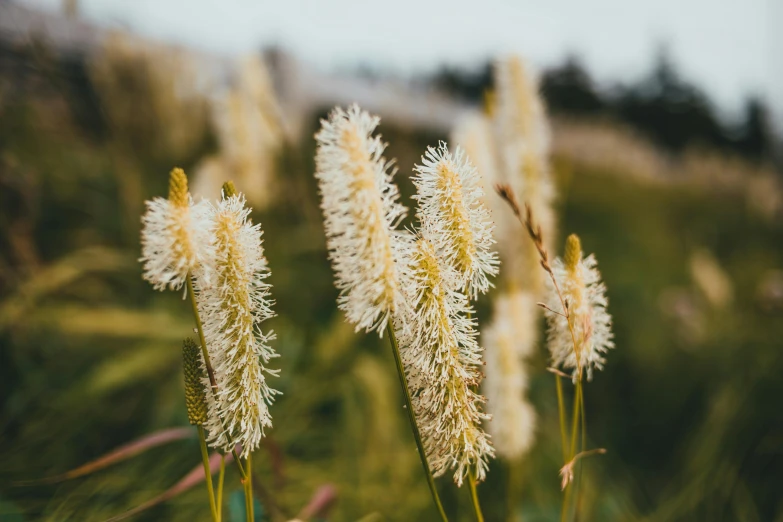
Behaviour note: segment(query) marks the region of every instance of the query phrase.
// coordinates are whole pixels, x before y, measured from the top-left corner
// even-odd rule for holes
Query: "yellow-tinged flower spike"
[[[327,246],[339,293],[338,305],[346,314],[348,321],[356,325],[356,329],[377,330],[381,335],[391,315],[399,311],[404,305],[401,295],[400,259],[405,248],[404,233],[395,229],[406,213],[406,208],[399,203],[398,189],[392,182],[393,173],[388,162],[382,156],[385,146],[373,133],[380,120],[352,105],[347,111],[337,107],[327,120],[322,120],[322,129],[317,133],[316,174],[321,195]]]
[[[412,402],[421,433],[428,462],[434,476],[439,476],[453,468],[455,481],[459,487],[471,470],[479,481],[485,478],[488,466],[488,459],[494,456],[494,450],[480,423],[489,418],[482,410],[484,398],[475,391],[481,380],[481,349],[476,341],[475,320],[469,318],[473,311],[467,297],[459,290],[460,276],[440,259],[432,242],[424,237],[419,237],[409,254],[410,284],[406,285],[406,296],[411,306],[406,328],[398,334],[411,390]]]
[[[189,197],[187,177],[183,169],[179,168],[175,168],[170,172],[169,187],[169,192],[168,199],[175,207],[182,208],[187,207],[189,203]]]
[[[197,274],[204,280],[209,280],[209,273],[207,269],[212,252],[208,231],[209,227],[208,202],[194,204],[188,192],[187,177],[182,169],[176,168],[171,171],[169,181],[169,199],[164,199],[159,197],[146,202],[147,210],[142,219],[142,229],[141,238],[142,248],[143,278],[153,284],[155,290],[180,289],[190,274]]]
[[[237,195],[238,193],[233,182],[234,181],[227,181],[222,185],[223,197],[228,198]]]
[[[579,263],[582,257],[581,243],[579,238],[576,234],[572,234],[567,237],[564,252],[564,263],[567,270],[571,273],[575,273],[579,271]]]
[[[592,379],[594,368],[602,369],[605,361],[603,355],[614,346],[610,315],[606,309],[608,303],[605,286],[601,281],[594,256],[583,257],[580,240],[575,234],[567,238],[563,259],[557,258],[552,266],[554,275],[568,308],[568,321],[562,314],[562,304],[555,288],[550,284],[547,306],[552,310],[545,310],[548,322],[548,344],[554,366],[570,369],[575,380],[581,377],[580,371],[587,374],[588,381]]]
[[[537,79],[520,57],[510,57],[496,63],[495,74],[497,109],[494,113],[495,135],[502,180],[511,186],[519,202],[528,204],[541,226],[547,241],[551,241],[555,234],[555,215],[552,207],[555,196],[555,188],[550,174],[549,155],[550,131],[543,102],[539,94]],[[505,274],[509,276],[510,288],[530,289],[539,299],[545,288],[545,273],[540,269],[537,252],[532,244],[519,233],[514,223],[499,226],[499,246]],[[507,212],[502,216],[508,221],[513,217]],[[551,249],[553,245],[547,244],[547,248]]]
[[[207,423],[208,419],[208,414],[205,381],[206,377],[201,350],[199,346],[190,338],[186,338],[183,342],[182,355],[183,353],[183,364],[186,406],[189,422],[193,425],[203,425]]]
[[[249,218],[250,211],[240,193],[223,198],[211,211],[210,233],[213,239],[214,254],[211,267],[212,284],[196,279],[198,305],[218,389],[214,398],[208,396],[209,420],[206,426],[210,445],[227,452],[237,443],[242,445],[244,457],[256,449],[264,435],[264,429],[273,425],[268,407],[279,392],[269,387],[265,375],[277,375],[279,371],[268,368],[269,360],[278,356],[268,343],[275,338],[272,332],[261,332],[261,323],[274,315],[269,295],[270,287],[265,281],[269,274],[268,264],[263,252],[261,225],[253,225]]]
[[[460,279],[459,289],[464,289],[469,297],[476,299],[479,293],[485,293],[492,286],[488,277],[498,275],[498,257],[493,248],[494,240],[492,234],[493,226],[487,209],[482,202],[483,193],[480,175],[458,146],[454,154],[449,151],[445,142],[441,142],[438,148],[429,147],[420,165],[414,167],[415,175],[412,180],[419,193],[413,198],[418,201],[417,218],[433,243],[438,253],[456,272]]]
[[[528,385],[527,364],[524,359],[531,354],[536,343],[535,302],[531,294],[522,291],[499,296],[495,301],[492,322],[481,335],[486,365],[486,377],[482,388],[487,398],[487,411],[493,417],[486,425],[498,455],[509,460],[517,459],[530,449],[534,441],[536,422],[536,412],[525,396]]]

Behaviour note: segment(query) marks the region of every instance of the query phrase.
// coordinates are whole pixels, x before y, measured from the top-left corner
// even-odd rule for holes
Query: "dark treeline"
[[[755,96],[748,97],[738,122],[727,123],[722,121],[708,96],[698,87],[682,77],[667,56],[663,52],[658,58],[649,74],[637,82],[604,90],[599,89],[587,70],[576,57],[569,57],[560,65],[543,72],[541,90],[551,113],[558,115],[609,117],[630,125],[667,150],[677,153],[692,145],[710,146],[732,151],[754,161],[773,161],[775,152],[775,138],[770,120],[770,112],[763,100]],[[440,70],[432,79],[436,88],[474,103],[480,103],[485,90],[492,87],[492,67],[489,62],[476,69],[467,70],[448,67]]]

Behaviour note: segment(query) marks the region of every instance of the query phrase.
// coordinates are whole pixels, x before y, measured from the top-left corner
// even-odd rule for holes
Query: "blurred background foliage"
[[[175,441],[88,476],[54,484],[22,484],[65,472],[150,432],[186,425],[179,344],[193,329],[189,308],[176,293],[155,293],[141,278],[138,240],[143,200],[165,194],[168,170],[176,164],[191,173],[204,158],[225,152],[210,100],[197,89],[198,75],[182,56],[116,39],[93,61],[60,55],[38,40],[0,47],[0,520],[104,520],[145,502],[170,487],[200,462],[196,437]],[[653,145],[670,169],[665,180],[652,181],[625,170],[623,161],[602,163],[554,149],[560,231],[579,234],[587,251],[596,253],[608,290],[618,346],[586,391],[588,445],[608,448],[608,454],[585,461],[580,521],[783,521],[783,418],[779,402],[783,392],[783,226],[774,142],[761,102],[749,102],[745,123],[732,130],[720,125],[705,96],[679,78],[664,58],[643,84],[608,94],[595,91],[587,74],[574,59],[544,75],[543,91],[554,114],[596,119],[587,129],[597,134],[606,118],[627,125]],[[337,310],[313,175],[314,131],[328,106],[311,115],[301,136],[277,138],[269,157],[274,169],[275,196],[256,209],[254,219],[262,224],[278,316],[268,322],[277,333],[282,395],[272,408],[274,426],[255,460],[265,521],[293,519],[322,485],[334,485],[337,498],[329,520],[433,520],[434,513],[406,421],[389,347],[377,337],[354,333]],[[502,520],[508,508],[530,521],[557,520],[561,497],[557,471],[561,465],[554,384],[542,346],[532,361],[530,397],[540,417],[536,445],[522,463],[495,462],[480,492],[487,520]],[[446,133],[382,122],[380,130],[399,169],[398,181],[408,205],[413,188],[407,177],[426,146],[446,138]],[[139,515],[137,520],[206,520],[207,510],[201,485]],[[438,88],[478,104],[490,76],[446,70],[430,79]],[[708,154],[720,153],[717,163],[737,166],[732,183],[717,183],[709,175],[684,177],[678,169],[704,167]],[[468,491],[438,481],[452,520],[472,520]],[[695,167],[684,160],[695,145],[704,152]],[[235,471],[228,468],[227,491],[241,489]],[[490,302],[479,302],[479,318],[486,319]],[[518,467],[519,479],[510,487],[510,466]]]

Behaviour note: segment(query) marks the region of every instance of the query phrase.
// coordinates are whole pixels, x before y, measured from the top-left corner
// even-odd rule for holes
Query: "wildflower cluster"
[[[159,290],[180,288],[187,282],[196,305],[201,347],[188,339],[183,349],[186,381],[186,395],[190,422],[206,428],[210,445],[225,452],[233,450],[235,444],[241,444],[244,457],[258,447],[265,428],[272,425],[268,408],[277,392],[268,386],[265,375],[277,375],[266,365],[277,355],[268,343],[274,335],[260,331],[260,324],[273,315],[269,294],[270,286],[264,281],[270,272],[263,251],[260,225],[253,225],[243,196],[235,191],[232,184],[226,183],[222,200],[214,204],[206,201],[194,203],[188,192],[187,178],[181,168],[171,171],[169,199],[156,198],[147,204],[148,209],[143,218],[142,247],[143,277]]]

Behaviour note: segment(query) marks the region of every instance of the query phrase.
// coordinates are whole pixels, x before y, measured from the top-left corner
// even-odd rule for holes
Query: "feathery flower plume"
[[[502,295],[495,300],[495,310],[491,324],[482,333],[482,343],[485,349],[486,377],[483,386],[487,399],[487,409],[492,418],[487,427],[498,455],[511,460],[521,457],[533,444],[536,421],[535,410],[525,397],[528,381],[524,358],[532,352],[535,344],[536,330],[534,321],[536,304],[530,293],[516,292],[509,295]]]
[[[555,194],[548,163],[550,132],[543,103],[538,92],[537,80],[520,57],[510,57],[498,62],[495,69],[497,108],[494,112],[495,127],[498,150],[504,181],[509,184],[520,199],[530,205],[548,239],[554,237],[555,218],[552,206]],[[501,231],[509,232],[500,242],[501,257],[511,278],[511,286],[530,288],[538,298],[544,291],[544,276],[538,268],[537,254],[528,241],[521,238],[514,227],[501,227]]]
[[[502,181],[497,161],[491,123],[486,115],[479,113],[472,113],[460,119],[452,130],[449,142],[462,147],[466,154],[471,160],[479,171],[483,195],[481,199],[496,222],[496,227],[500,225],[498,213],[507,211],[502,206],[502,201],[494,192],[494,185]]]
[[[266,426],[271,428],[272,420],[268,406],[279,392],[269,387],[264,373],[277,376],[279,370],[270,370],[267,365],[271,359],[278,356],[268,344],[274,337],[273,332],[263,333],[260,329],[260,323],[274,315],[269,296],[270,285],[263,281],[270,275],[262,244],[262,231],[259,224],[253,225],[249,218],[250,209],[245,206],[244,196],[237,194],[230,182],[224,185],[224,197],[212,210],[212,234],[215,251],[213,266],[214,281],[208,285],[197,279],[198,302],[205,335],[218,387],[215,397],[208,401],[210,408],[209,422],[205,426],[209,432],[209,442],[214,447],[229,451],[235,443],[241,443],[245,457],[258,447]]]
[[[438,148],[429,147],[420,165],[414,167],[415,175],[412,180],[417,189],[418,208],[417,213],[423,229],[427,231],[438,253],[458,274],[460,281],[458,288],[465,291],[469,297],[476,299],[479,293],[486,293],[492,285],[488,278],[498,274],[497,254],[491,249],[494,242],[492,235],[493,226],[488,211],[481,200],[483,194],[480,175],[459,146],[454,154],[449,151],[445,142],[441,142]]]
[[[341,291],[338,303],[350,322],[356,324],[356,329],[377,330],[381,336],[391,314],[402,308],[400,275],[397,262],[404,251],[403,233],[394,230],[407,211],[400,203],[398,189],[392,182],[393,173],[382,155],[385,146],[378,136],[372,135],[380,120],[353,105],[347,111],[337,107],[327,120],[322,120],[322,129],[317,133],[316,176],[319,182],[329,255],[335,275],[337,288]]]
[[[209,274],[203,270],[204,263],[208,262],[211,252],[208,230],[209,226],[208,203],[204,202],[194,204],[188,192],[187,177],[182,169],[176,168],[170,172],[169,195],[168,200],[158,197],[146,202],[147,210],[142,219],[143,228],[141,233],[142,253],[140,261],[144,263],[143,278],[153,284],[156,290],[172,289],[177,291],[185,283],[189,273],[199,273],[201,277],[207,279]]]
[[[415,378],[411,384],[414,409],[424,443],[427,460],[434,476],[440,476],[450,469],[455,469],[454,479],[459,487],[471,469],[479,481],[485,478],[489,459],[495,455],[488,437],[481,428],[481,422],[489,418],[481,409],[484,398],[473,390],[480,384],[481,349],[476,340],[475,321],[467,317],[473,311],[466,296],[458,289],[461,283],[460,275],[451,267],[441,262],[431,241],[420,236],[410,253],[410,284],[406,288],[410,306],[409,330],[401,332],[400,337],[409,373]]]
[[[605,294],[606,289],[601,280],[594,255],[584,258],[579,237],[573,234],[567,238],[563,259],[557,258],[552,265],[552,272],[567,307],[567,314],[558,312],[564,308],[553,284],[549,285],[548,307],[545,311],[548,322],[548,344],[554,366],[561,366],[565,369],[573,369],[573,379],[581,378],[581,372],[586,370],[588,380],[592,380],[593,368],[602,369],[605,361],[602,355],[614,346],[611,328],[611,316],[606,310],[608,302]]]
[[[186,407],[189,421],[191,425],[203,425],[207,423],[208,419],[208,410],[206,394],[207,387],[205,386],[206,374],[203,364],[201,349],[191,338],[186,338],[183,342],[183,368],[185,388]]]

